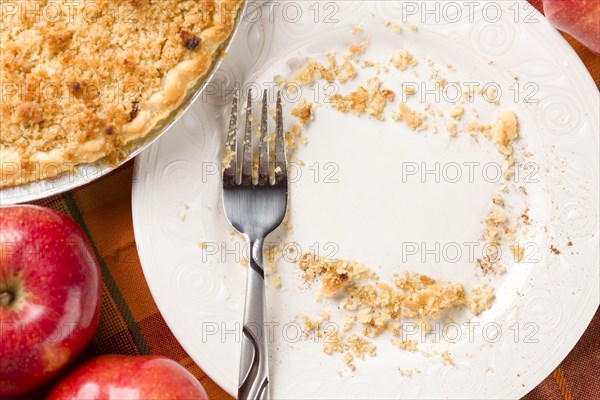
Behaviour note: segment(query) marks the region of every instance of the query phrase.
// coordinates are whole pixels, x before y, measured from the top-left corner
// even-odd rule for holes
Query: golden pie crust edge
[[[213,17],[213,25],[201,32],[199,36],[201,40],[200,46],[195,50],[193,57],[181,62],[165,74],[161,90],[153,94],[144,104],[144,109],[139,111],[135,118],[121,127],[119,137],[123,146],[144,137],[161,121],[167,117],[180,106],[189,89],[205,76],[213,64],[219,58],[218,50],[233,32],[236,19],[245,0],[214,0],[215,10]],[[69,172],[73,173],[79,164],[96,162],[110,155],[105,151],[106,137],[101,136],[77,145],[77,148],[69,147],[53,149],[47,152],[35,152],[27,161],[23,160],[15,148],[3,146],[0,150],[0,189],[13,187],[37,181],[47,180]]]

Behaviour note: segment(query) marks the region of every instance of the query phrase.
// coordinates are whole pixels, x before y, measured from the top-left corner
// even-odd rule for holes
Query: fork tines
[[[242,158],[240,171],[238,171],[237,142],[238,109],[239,93],[233,95],[232,108],[227,135],[223,160],[223,183],[224,187],[241,186],[275,186],[287,184],[287,167],[285,151],[285,142],[283,128],[283,118],[281,98],[281,92],[277,92],[276,115],[276,124],[274,144],[272,147],[272,138],[268,133],[268,94],[266,89],[263,93],[260,126],[260,138],[258,152],[257,174],[253,173],[255,163],[252,142],[252,112],[251,89],[249,89],[247,96]]]

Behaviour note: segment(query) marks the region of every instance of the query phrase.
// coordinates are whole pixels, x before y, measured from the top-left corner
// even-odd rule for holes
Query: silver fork
[[[258,175],[253,177],[252,121],[251,114],[252,105],[250,89],[247,100],[242,162],[240,175],[237,166],[237,131],[238,97],[237,92],[234,96],[225,150],[230,154],[230,163],[223,165],[223,202],[225,214],[230,224],[248,240],[249,246],[247,281],[239,377],[238,399],[269,399],[269,383],[267,341],[265,327],[265,318],[266,314],[263,260],[263,245],[265,237],[283,222],[287,206],[287,167],[284,142],[281,93],[277,93],[276,118],[276,131],[273,156],[267,132],[267,90],[263,93],[260,132]]]

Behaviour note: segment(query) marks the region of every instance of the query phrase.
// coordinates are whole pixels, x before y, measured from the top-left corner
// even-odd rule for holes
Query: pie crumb
[[[492,287],[484,283],[471,289],[470,293],[466,297],[466,304],[470,311],[475,315],[479,315],[484,311],[490,308],[493,301],[494,301],[495,297],[494,291]]]
[[[351,112],[357,115],[367,113],[379,120],[383,120],[383,112],[387,103],[394,99],[394,92],[388,89],[380,89],[381,81],[378,77],[372,77],[367,82],[367,87],[360,86],[354,91],[346,95],[336,94],[332,95],[329,99],[333,104],[336,110],[346,113]]]
[[[291,231],[293,227],[293,226],[292,222],[288,219],[286,217],[283,222],[284,226],[287,231]]]
[[[392,56],[391,63],[394,67],[401,71],[405,70],[410,66],[414,66],[418,63],[416,59],[414,59],[412,55],[406,50],[399,50]]]
[[[464,107],[461,105],[455,105],[450,111],[449,115],[453,118],[457,120],[460,120],[464,112]]]
[[[350,352],[346,352],[343,357],[343,360],[347,366],[351,371],[354,371],[356,368],[354,364],[352,363],[353,357],[351,353]]]
[[[345,339],[344,349],[351,352],[353,356],[362,359],[367,355],[373,357],[376,353],[376,349],[375,345],[363,337],[359,336],[356,334],[351,334]]]
[[[275,274],[270,277],[270,279],[271,285],[275,288],[277,288],[281,287],[281,280],[279,275],[277,274]]]
[[[454,366],[455,364],[454,360],[453,360],[448,352],[449,351],[444,351],[441,355],[442,363]]]
[[[307,102],[305,98],[301,98],[296,106],[291,110],[291,114],[296,117],[300,120],[301,124],[305,126],[308,125],[308,121],[314,119],[313,114],[312,107],[312,103]]]
[[[456,137],[457,135],[458,130],[457,129],[457,124],[454,120],[446,124],[446,129],[450,137]]]
[[[524,256],[524,247],[517,243],[515,243],[510,246],[510,249],[514,257],[515,262],[519,262],[523,260]]]
[[[406,369],[398,368],[398,372],[400,376],[405,377],[409,377],[416,373],[420,373],[420,371],[418,368],[414,368]]]
[[[406,104],[402,103],[399,106],[399,111],[391,116],[396,121],[401,121],[405,123],[408,127],[414,131],[424,130],[428,126],[423,122],[426,120],[427,116],[424,114],[412,111]]]
[[[427,276],[414,273],[396,274],[391,284],[379,281],[377,275],[370,269],[361,263],[341,259],[329,260],[306,252],[300,259],[298,266],[303,273],[303,279],[308,282],[321,281],[320,295],[339,301],[339,308],[345,311],[342,318],[342,329],[325,336],[332,337],[324,346],[324,351],[328,354],[341,351],[338,344],[343,343],[344,350],[352,352],[353,357],[362,358],[366,355],[375,356],[375,346],[366,338],[376,336],[387,330],[393,334],[392,344],[398,348],[413,352],[418,351],[417,341],[399,338],[401,322],[410,319],[417,319],[427,329],[429,318],[440,318],[442,311],[465,308],[469,309],[473,315],[477,315],[489,308],[495,298],[493,287],[484,284],[477,286],[466,292],[460,283],[442,284]],[[362,337],[354,333],[344,334],[352,328],[355,321],[362,326]],[[304,327],[308,330],[319,329],[323,316],[319,320],[311,321]]]
[[[392,344],[396,347],[400,349],[405,350],[412,352],[416,352],[418,350],[417,347],[417,341],[415,340],[402,340],[398,338],[392,338]]]

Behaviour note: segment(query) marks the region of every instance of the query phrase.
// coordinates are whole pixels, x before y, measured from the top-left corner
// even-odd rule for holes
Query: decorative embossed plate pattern
[[[440,125],[438,135],[411,132],[390,118],[389,105],[384,122],[337,113],[330,109],[317,107],[315,120],[306,132],[311,142],[295,154],[307,164],[298,171],[291,189],[291,232],[277,231],[270,241],[293,241],[304,250],[336,251],[336,256],[363,261],[385,278],[393,272],[416,270],[443,281],[461,281],[468,288],[483,280],[495,287],[497,298],[491,308],[472,320],[474,332],[455,341],[449,331],[418,346],[434,355],[429,357],[392,348],[385,336],[376,338],[377,358],[356,361],[357,370],[349,371],[338,357],[322,354],[322,339],[301,340],[300,315],[316,316],[323,309],[335,309],[330,301],[319,305],[313,299],[316,289],[303,286],[298,270],[284,261],[279,267],[282,289],[268,288],[268,311],[272,322],[270,358],[273,398],[519,398],[533,388],[565,357],[581,335],[598,307],[598,92],[583,65],[561,36],[526,2],[479,4],[470,15],[466,6],[445,7],[440,21],[431,12],[421,21],[420,2],[370,1],[282,3],[251,7],[234,44],[205,93],[167,134],[137,159],[133,196],[133,219],[140,257],[151,291],[168,325],[189,354],[214,380],[231,393],[235,394],[245,272],[236,260],[241,251],[241,241],[231,236],[221,210],[218,167],[229,98],[236,83],[272,83],[275,74],[286,75],[307,56],[316,56],[331,48],[339,54],[358,39],[350,36],[350,28],[360,23],[371,39],[365,58],[385,60],[394,49],[407,48],[421,60],[416,68],[423,77],[428,70],[424,57],[429,56],[441,66],[451,61],[461,79],[483,82],[499,82],[508,95],[501,97],[500,108],[512,108],[519,116],[521,137],[516,147],[535,167],[536,179],[519,183],[527,189],[525,200],[532,222],[523,240],[538,250],[529,262],[507,263],[507,272],[499,277],[481,277],[470,262],[438,263],[405,260],[399,242],[461,243],[478,239],[489,200],[498,186],[480,178],[473,183],[424,185],[400,180],[400,162],[427,163],[474,162],[482,164],[498,156],[490,147],[459,138],[451,142]],[[535,103],[526,103],[522,98],[532,92],[521,85],[523,96],[512,100],[513,76],[522,84],[535,83]],[[405,15],[419,30],[412,33],[404,22],[401,35],[384,26],[384,20],[401,20]],[[442,365],[440,353],[447,349],[456,365]],[[397,369],[419,368],[411,377],[399,376]],[[372,71],[360,70],[357,82],[373,75]],[[462,327],[466,316],[456,315],[457,323]],[[323,96],[306,90],[303,97]],[[550,245],[560,249],[560,255],[550,251]],[[482,122],[494,115],[482,113]],[[386,88],[394,79],[383,78]],[[487,7],[487,20],[481,12]]]

